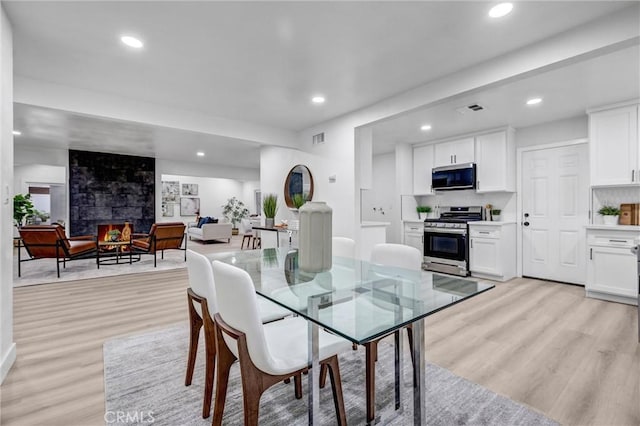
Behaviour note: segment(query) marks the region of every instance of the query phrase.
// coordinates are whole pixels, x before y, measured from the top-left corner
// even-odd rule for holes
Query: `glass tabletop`
[[[459,302],[493,288],[491,284],[424,271],[416,271],[379,265],[356,259],[333,257],[331,270],[320,273],[311,273],[301,270],[298,265],[298,250],[286,248],[270,248],[261,250],[248,250],[210,254],[208,258],[233,265],[247,271],[252,278],[257,293],[282,306],[355,343],[361,344],[385,335],[413,322]],[[309,310],[310,300],[314,300],[318,308]]]

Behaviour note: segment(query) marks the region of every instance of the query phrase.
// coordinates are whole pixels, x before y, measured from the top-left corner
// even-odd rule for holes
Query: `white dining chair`
[[[191,250],[187,250],[187,267],[190,287],[187,291],[190,323],[190,340],[185,385],[191,385],[197,352],[200,330],[204,324],[205,350],[205,384],[203,410],[203,418],[209,417],[210,413],[214,379],[216,354],[215,339],[215,325],[213,319],[213,315],[218,312],[218,306],[211,262],[206,256]],[[264,322],[276,321],[291,315],[290,311],[259,296],[257,303],[260,320]]]
[[[375,277],[386,276],[394,278],[400,275],[406,278],[414,278],[421,273],[422,257],[420,251],[414,247],[398,244],[385,243],[375,245],[372,250],[370,276],[364,278],[370,280]],[[395,315],[392,308],[386,302],[365,296],[358,296],[345,303],[334,306],[322,313],[332,316],[335,323],[348,324],[354,313],[360,317],[353,323],[358,325],[362,331],[362,324],[392,323]],[[375,418],[375,363],[377,359],[378,342],[389,335],[389,334],[363,344],[365,351],[365,377],[367,421],[372,422]],[[330,272],[340,274],[335,285],[339,286],[345,276],[338,267]],[[410,324],[407,328],[410,349],[413,347],[413,336]],[[323,368],[320,375],[321,387],[325,384],[326,372]],[[376,317],[376,321],[366,319]]]
[[[332,256],[347,258],[356,258],[356,245],[354,240],[349,238],[343,237],[332,237]]]
[[[296,389],[301,391],[301,373],[307,370],[309,361],[308,350],[308,324],[304,319],[297,317],[289,318],[266,324],[261,323],[259,314],[256,295],[251,277],[245,270],[214,260],[213,268],[220,311],[215,315],[218,352],[218,370],[213,425],[220,425],[222,421],[230,368],[235,361],[239,359],[243,391],[244,425],[258,425],[259,406],[261,394],[274,384],[287,378],[294,377]],[[334,400],[338,424],[346,424],[341,382],[337,354],[350,349],[351,343],[339,337],[319,330],[319,355],[322,365],[327,365],[331,377]]]

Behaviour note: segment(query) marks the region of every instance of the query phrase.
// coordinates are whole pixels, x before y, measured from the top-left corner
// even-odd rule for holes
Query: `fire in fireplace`
[[[98,241],[109,242],[126,242],[130,240],[133,232],[133,226],[130,222],[126,222],[121,224],[106,224],[98,225],[97,238]],[[108,246],[102,248],[111,249],[114,247]]]

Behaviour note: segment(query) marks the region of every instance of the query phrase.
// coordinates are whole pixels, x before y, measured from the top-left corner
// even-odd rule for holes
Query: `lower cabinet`
[[[597,298],[632,304],[637,304],[638,292],[638,275],[637,266],[638,258],[631,250],[640,234],[634,231],[595,229],[587,229],[588,258],[587,265],[587,277],[586,288],[587,296]]]
[[[424,222],[405,222],[404,227],[404,244],[414,247],[418,249],[423,256],[424,254]]]
[[[472,276],[500,281],[506,281],[516,276],[515,223],[489,222],[475,222],[469,224],[469,233],[470,237],[469,248],[469,266]]]

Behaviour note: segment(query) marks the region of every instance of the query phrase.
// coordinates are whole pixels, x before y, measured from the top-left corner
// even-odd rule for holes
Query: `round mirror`
[[[312,200],[314,188],[313,178],[309,169],[303,165],[296,165],[291,170],[287,176],[284,187],[285,204],[290,208],[298,208],[303,204],[302,201],[306,202]]]

